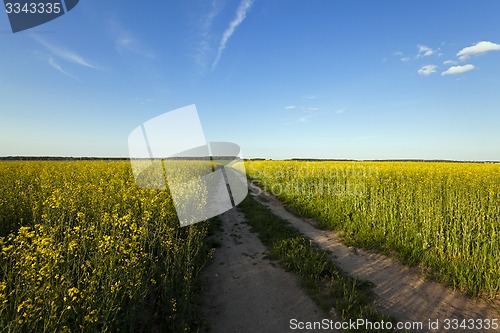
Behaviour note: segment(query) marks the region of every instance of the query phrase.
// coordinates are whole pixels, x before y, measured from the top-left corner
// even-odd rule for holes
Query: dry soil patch
[[[213,261],[207,268],[204,273],[208,279],[205,304],[205,318],[210,324],[210,331],[215,333],[252,332],[298,332],[290,330],[290,320],[294,318],[300,321],[320,321],[328,315],[318,308],[301,287],[294,275],[285,271],[275,263],[265,258],[267,249],[258,238],[257,234],[251,232],[250,227],[246,224],[243,214],[233,209],[219,216],[222,221],[223,231],[218,234],[215,239],[221,243],[221,247],[216,250]]]

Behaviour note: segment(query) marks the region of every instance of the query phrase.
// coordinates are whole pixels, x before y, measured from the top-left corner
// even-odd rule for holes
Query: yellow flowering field
[[[145,189],[136,186],[129,161],[2,161],[0,165],[0,331],[11,332],[111,332],[190,331],[193,324],[193,296],[197,287],[193,282],[207,259],[207,255],[202,246],[208,229],[205,223],[180,228],[169,191]]]
[[[409,264],[417,264],[439,280],[472,294],[493,297],[500,295],[500,164],[488,163],[412,162],[352,162],[318,161],[251,161],[244,163],[249,177],[267,191],[276,195],[296,212],[317,218],[322,226],[340,231],[346,241],[354,245],[397,255]]]

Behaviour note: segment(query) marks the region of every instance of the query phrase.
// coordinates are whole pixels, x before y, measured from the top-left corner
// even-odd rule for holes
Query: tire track
[[[385,256],[346,246],[335,236],[335,232],[326,230],[320,230],[314,227],[312,219],[298,217],[287,211],[279,200],[273,196],[263,192],[253,184],[250,188],[252,194],[257,201],[266,206],[275,214],[289,222],[305,236],[317,243],[320,247],[329,251],[330,257],[338,267],[348,274],[356,278],[369,281],[376,285],[373,289],[376,309],[387,313],[400,321],[419,321],[427,324],[429,320],[439,319],[441,323],[445,319],[492,319],[497,318],[500,322],[500,301],[475,300],[460,292],[426,278],[419,274],[417,269],[406,267],[394,259]],[[500,330],[473,329],[475,330],[461,330],[458,332],[491,332]]]

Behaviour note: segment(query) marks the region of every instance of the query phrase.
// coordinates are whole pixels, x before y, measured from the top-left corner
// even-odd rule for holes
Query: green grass
[[[355,279],[346,275],[340,270],[328,259],[326,251],[320,249],[310,240],[305,237],[288,223],[275,215],[262,205],[256,202],[253,198],[247,197],[238,207],[245,215],[247,222],[252,228],[252,230],[258,233],[261,240],[270,250],[270,258],[278,261],[282,267],[298,276],[308,292],[321,309],[327,312],[333,307],[341,316],[343,320],[354,320],[362,318],[375,322],[386,321],[393,321],[389,316],[378,313],[373,307],[371,291],[372,285],[368,282]],[[376,332],[368,330],[366,332]]]

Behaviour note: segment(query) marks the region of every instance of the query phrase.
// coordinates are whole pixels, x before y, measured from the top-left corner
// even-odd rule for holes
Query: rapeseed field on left
[[[196,307],[197,276],[208,259],[208,254],[202,246],[208,229],[205,222],[180,229],[169,190],[153,190],[136,187],[129,161],[0,161],[0,332],[115,332],[192,331],[197,328]]]

